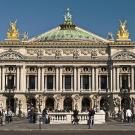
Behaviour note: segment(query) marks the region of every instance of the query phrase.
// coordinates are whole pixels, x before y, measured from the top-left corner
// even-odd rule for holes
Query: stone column
[[[40,86],[40,67],[38,67],[38,90],[36,91],[41,91]]]
[[[2,70],[2,91],[6,90],[5,89],[5,67],[3,65]]]
[[[35,91],[39,90],[38,89],[38,77],[39,76],[35,75]]]
[[[134,67],[131,67],[131,91],[134,91]]]
[[[118,92],[120,88],[119,87],[119,67],[117,67],[117,90]]]
[[[44,78],[45,76],[45,91],[47,91],[47,75],[45,74]]]
[[[101,92],[101,75],[99,75],[98,80],[98,87]]]
[[[96,68],[96,82],[95,80],[96,84],[96,92],[98,92],[98,84],[101,82],[98,82],[98,68]]]
[[[19,72],[20,73],[19,71],[19,67],[17,67],[17,89],[16,87],[17,91],[21,90],[19,88],[20,76]]]
[[[89,75],[89,91],[91,91],[91,75]]]
[[[76,67],[74,67],[74,91],[76,91],[76,87],[77,83],[76,78]]]
[[[63,81],[62,87],[63,85],[62,90],[65,91],[65,75],[62,75],[62,83]]]
[[[59,79],[58,81],[59,77],[59,74],[58,67],[56,67],[56,84],[55,82],[56,86],[56,91],[58,91],[59,83]]]
[[[74,77],[75,76],[71,75],[71,91],[73,91],[73,87]]]
[[[128,88],[131,88],[131,83],[130,74],[128,74]]]
[[[62,71],[63,69],[64,68],[60,67],[60,73],[59,86],[60,86],[59,90],[62,91]]]
[[[96,90],[95,89],[95,78],[94,71],[94,67],[92,67],[92,91]]]
[[[78,86],[78,91],[80,91],[80,68],[78,66],[78,76],[77,74],[78,78],[78,82],[77,80]]]
[[[116,70],[114,66],[113,68],[113,81],[112,79],[113,83],[113,91],[116,91]]]
[[[21,91],[24,92],[26,91],[26,69],[24,64],[21,68]]]
[[[2,81],[1,72],[1,66],[0,68],[0,90],[2,90],[2,89],[1,85],[2,87],[1,79]]]
[[[109,80],[108,81],[110,85],[110,90],[112,93],[112,75],[113,77],[112,72],[112,67],[110,70],[110,78],[108,78]]]
[[[80,75],[81,81],[81,92],[83,89],[83,75]]]
[[[55,79],[55,75],[53,75],[53,92],[55,89],[56,82]]]
[[[44,67],[42,67],[42,93],[44,90]]]
[[[119,78],[120,86],[118,87],[122,88],[122,75],[119,75]]]

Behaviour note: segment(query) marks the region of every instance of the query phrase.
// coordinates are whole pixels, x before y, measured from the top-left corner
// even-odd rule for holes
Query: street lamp
[[[8,83],[5,87],[5,91],[9,93],[7,93],[8,99],[8,107],[6,107],[11,109],[11,97],[14,93],[14,91],[16,87],[15,88],[14,84],[11,83],[13,83],[12,80],[12,76],[11,72],[8,76],[9,81],[8,82]]]
[[[121,88],[120,90],[120,94],[123,100],[123,102],[122,106],[124,110],[124,120],[126,120],[126,109],[129,109],[130,105],[129,95],[130,89],[130,88],[125,89]]]
[[[22,113],[21,110],[22,104],[20,99],[18,102],[19,112],[19,116],[20,118]]]
[[[30,108],[31,111],[32,105],[30,98],[30,88],[28,88],[28,89],[27,102],[27,112]]]

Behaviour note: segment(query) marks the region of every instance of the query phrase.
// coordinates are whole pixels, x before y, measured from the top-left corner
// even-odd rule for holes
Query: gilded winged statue
[[[17,39],[19,39],[19,33],[16,27],[16,25],[17,21],[13,22],[10,22],[9,29],[7,33],[7,38],[12,40]]]

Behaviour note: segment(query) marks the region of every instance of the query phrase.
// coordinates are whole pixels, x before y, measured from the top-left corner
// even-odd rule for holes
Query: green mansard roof
[[[105,39],[98,36],[97,35],[87,31],[73,24],[72,19],[72,14],[71,16],[70,11],[68,8],[64,17],[65,21],[64,19],[64,24],[62,24],[59,26],[49,31],[36,36],[28,40],[31,41],[41,42],[54,41],[84,41],[97,42],[95,43],[100,42],[107,42],[109,41]]]

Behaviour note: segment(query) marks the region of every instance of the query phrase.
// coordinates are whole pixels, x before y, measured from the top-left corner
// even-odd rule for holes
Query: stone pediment
[[[14,51],[7,51],[0,54],[0,60],[23,60],[25,58],[22,56],[23,55],[19,53]]]
[[[123,52],[116,53],[112,58],[112,60],[135,60],[135,53],[127,51],[121,51]]]

